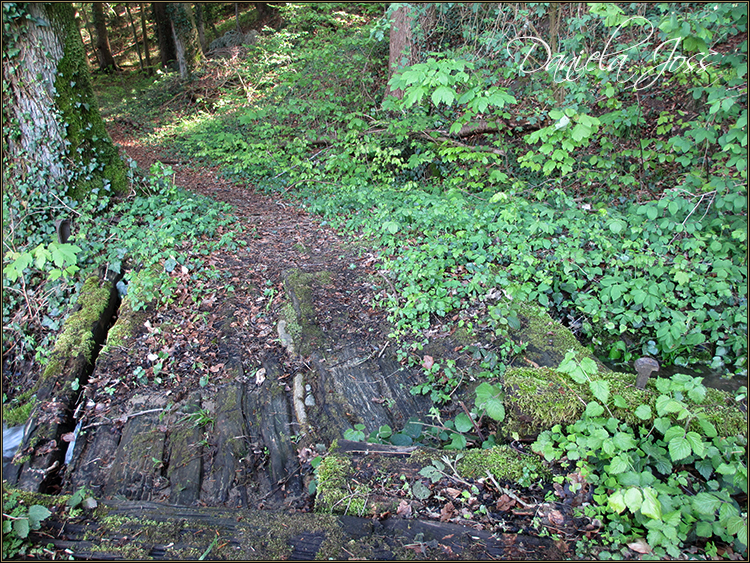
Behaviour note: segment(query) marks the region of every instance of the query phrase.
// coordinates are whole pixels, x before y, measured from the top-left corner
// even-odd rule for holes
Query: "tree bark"
[[[139,3],[142,32],[144,49],[144,53],[145,57],[147,70],[146,71],[149,76],[153,72],[150,54],[150,49],[148,39],[148,34],[144,3]]]
[[[99,2],[94,2],[92,6],[94,24],[97,38],[96,43],[96,49],[100,70],[106,72],[110,72],[114,70],[119,70],[111,51],[103,8],[103,3]]]
[[[184,80],[191,78],[193,71],[199,63],[203,55],[190,3],[170,3],[167,8],[172,30],[180,76]]]
[[[81,199],[93,190],[108,187],[120,192],[128,189],[126,168],[108,134],[98,110],[98,104],[92,89],[83,44],[72,5],[68,3],[29,3],[26,8],[33,20],[20,19],[5,24],[3,51],[3,140],[9,163],[5,176],[11,189],[18,184],[31,184],[34,190],[62,194]]]
[[[205,35],[205,16],[203,6],[199,3],[195,3],[195,21],[198,33],[199,40],[201,48],[204,52],[207,50],[208,46],[206,42]]]
[[[167,12],[167,3],[155,2],[152,4],[156,27],[160,56],[160,60],[162,67],[170,67],[177,60],[176,49],[170,21]]]
[[[125,6],[131,27],[135,48],[136,48],[139,61],[139,65],[142,72],[145,71],[143,59],[141,53],[139,40],[138,39],[136,27],[130,9],[129,4],[125,2]]]
[[[413,17],[411,7],[407,3],[397,8],[397,10],[393,13],[390,34],[389,57],[389,80],[397,70],[412,64],[412,48],[413,36],[411,26],[413,22]],[[400,99],[403,97],[403,91],[399,89],[392,90],[388,84],[386,92],[386,96],[394,96]]]

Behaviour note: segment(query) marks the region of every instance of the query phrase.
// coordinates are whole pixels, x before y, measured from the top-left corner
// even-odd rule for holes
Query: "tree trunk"
[[[155,2],[152,4],[156,27],[160,57],[161,67],[171,67],[177,58],[175,44],[170,21],[167,12],[167,3]]]
[[[199,40],[192,10],[189,3],[169,3],[167,8],[172,30],[180,75],[181,79],[186,80],[190,78],[193,71],[200,61],[203,54]]]
[[[143,59],[142,57],[136,28],[128,2],[125,6],[131,27],[132,31],[135,48],[136,48],[139,61],[139,65],[142,72],[145,71]]]
[[[65,194],[80,200],[93,190],[110,187],[120,193],[128,188],[126,168],[110,138],[98,110],[98,104],[92,89],[82,41],[72,5],[68,3],[29,3],[26,8],[31,19],[18,18],[15,22],[5,22],[2,65],[4,86],[3,95],[3,143],[7,150],[8,166],[4,174],[9,186],[25,185],[27,190]]]
[[[150,54],[150,49],[148,39],[148,34],[145,11],[145,6],[143,2],[139,3],[141,23],[143,39],[144,51],[146,63],[147,70],[146,71],[149,76],[153,72]]]
[[[403,4],[393,13],[390,34],[389,59],[389,79],[393,76],[394,72],[406,66],[412,65],[412,48],[413,36],[411,27],[413,20],[411,8],[408,4]],[[386,96],[394,96],[400,99],[403,95],[403,90],[391,90],[390,85],[387,85]]]
[[[234,3],[235,8],[236,26],[237,31],[241,33],[240,19],[239,4],[240,3]]]
[[[205,17],[203,7],[200,3],[195,3],[195,18],[201,49],[205,52],[208,48],[205,37]]]
[[[114,70],[119,70],[113,56],[111,51],[103,8],[103,3],[99,2],[94,2],[92,6],[94,24],[97,38],[96,45],[96,49],[100,70],[106,72],[110,72]]]

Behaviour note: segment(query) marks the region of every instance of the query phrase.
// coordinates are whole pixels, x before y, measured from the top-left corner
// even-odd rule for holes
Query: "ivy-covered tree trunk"
[[[95,1],[92,5],[93,18],[96,35],[96,51],[100,69],[105,72],[109,72],[113,70],[118,70],[118,68],[111,51],[103,8],[103,3]]]
[[[203,54],[192,9],[189,3],[170,3],[167,7],[167,12],[170,18],[180,76],[184,80],[189,79],[200,61]]]
[[[82,41],[72,5],[68,3],[30,3],[25,5],[16,5],[12,11],[3,9],[3,132],[4,196],[10,193],[23,200],[38,192],[65,195],[79,199],[97,189],[108,188],[120,193],[128,188],[126,169],[104,126],[92,88]]]

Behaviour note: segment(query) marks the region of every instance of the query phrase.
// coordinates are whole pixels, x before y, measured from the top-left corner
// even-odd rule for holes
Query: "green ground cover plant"
[[[230,175],[300,198],[306,206],[340,228],[359,231],[377,240],[398,294],[386,293],[381,303],[390,310],[399,335],[412,334],[458,313],[462,321],[501,333],[515,318],[512,305],[493,304],[478,317],[474,310],[491,288],[501,288],[514,299],[538,301],[611,360],[625,363],[644,353],[681,365],[699,362],[733,373],[746,373],[747,268],[745,162],[738,149],[746,144],[746,98],[740,61],[707,57],[707,72],[663,74],[665,91],[675,90],[704,101],[700,112],[650,114],[658,126],[647,129],[640,100],[615,80],[614,72],[597,71],[598,87],[587,81],[564,83],[562,109],[534,106],[496,82],[514,73],[518,62],[485,60],[459,49],[432,55],[394,76],[391,85],[405,91],[401,100],[370,93],[382,75],[383,41],[378,41],[377,24],[368,35],[361,15],[335,11],[324,28],[312,32],[310,13],[292,6],[290,24],[278,32],[260,36],[253,59],[241,69],[256,85],[249,107],[197,118],[177,131],[189,155],[225,164]],[[677,28],[662,7],[643,15],[666,40],[680,40],[695,52],[720,29],[744,30],[746,14],[725,6],[705,20],[706,11],[684,12],[685,26]],[[475,118],[495,122],[500,131],[491,145],[469,146],[450,138]],[[594,7],[583,17],[569,21],[570,29],[595,20],[602,36],[627,20],[621,9]],[[526,135],[502,123],[521,117],[543,126]],[[652,198],[634,197],[634,186],[647,180]],[[570,48],[584,45],[580,30],[565,40]]]

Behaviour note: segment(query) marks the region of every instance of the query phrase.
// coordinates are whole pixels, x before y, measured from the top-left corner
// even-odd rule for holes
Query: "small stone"
[[[305,398],[304,402],[306,406],[315,406],[315,400],[313,395],[312,394],[308,394]]]

